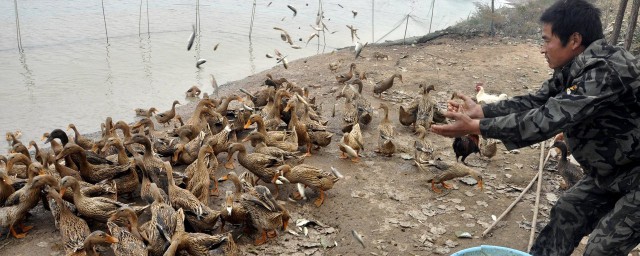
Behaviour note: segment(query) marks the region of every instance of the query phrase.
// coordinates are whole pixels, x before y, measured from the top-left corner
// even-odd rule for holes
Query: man
[[[599,10],[584,0],[559,0],[541,15],[543,45],[541,51],[545,56],[550,68],[554,69],[553,77],[545,82],[537,92],[492,104],[480,106],[462,94],[463,104],[449,102],[448,118],[455,120],[452,124],[432,126],[432,131],[443,136],[454,137],[469,134],[480,134],[485,137],[500,139],[509,150],[524,147],[547,139],[562,132],[574,156],[581,164],[587,175],[574,186],[563,194],[551,211],[549,223],[539,234],[531,250],[532,255],[570,255],[585,235],[590,235],[584,255],[627,255],[640,241],[640,67],[637,59],[625,50],[607,44],[603,35]]]

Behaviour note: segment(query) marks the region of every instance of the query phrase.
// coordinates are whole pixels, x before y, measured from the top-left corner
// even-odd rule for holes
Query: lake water
[[[210,74],[215,76],[220,85],[275,66],[275,60],[266,58],[265,54],[278,49],[292,60],[352,45],[350,33],[345,25],[355,25],[362,42],[400,39],[404,36],[405,16],[410,15],[406,37],[428,34],[432,1],[388,0],[376,0],[372,9],[372,0],[343,1],[333,0],[323,1],[324,22],[331,33],[326,33],[326,45],[313,39],[306,48],[298,39],[305,39],[315,31],[311,27],[315,22],[319,6],[319,1],[256,1],[255,13],[251,40],[249,35],[253,1],[245,0],[191,1],[154,0],[150,1],[104,1],[104,17],[102,1],[76,1],[42,0],[17,1],[21,50],[19,46],[15,1],[6,0],[0,3],[0,132],[19,130],[23,132],[22,142],[39,139],[42,134],[56,128],[66,129],[68,123],[74,123],[82,133],[98,131],[100,122],[110,115],[115,120],[135,121],[133,108],[156,106],[160,111],[168,110],[173,99],[184,100],[184,92],[193,85],[198,85],[206,92],[211,93]],[[474,0],[445,0],[435,2],[431,31],[442,29],[466,18],[475,11]],[[280,33],[272,27],[283,27],[303,49],[293,49],[280,39]],[[187,51],[187,42],[198,12],[199,16],[198,35],[192,51]],[[7,153],[7,143],[3,138],[0,142],[0,153]],[[202,57],[208,61],[198,69],[194,63]],[[288,3],[297,9],[297,16],[287,7]],[[218,49],[214,52],[212,47],[219,43]],[[355,10],[359,13],[354,17],[351,10]],[[498,7],[506,1],[497,1]]]

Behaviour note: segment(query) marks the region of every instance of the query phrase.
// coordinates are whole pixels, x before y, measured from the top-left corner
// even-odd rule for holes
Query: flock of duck
[[[327,126],[329,119],[322,116],[308,90],[284,78],[276,79],[269,75],[263,88],[253,93],[241,88],[245,96],[232,95],[215,99],[204,93],[190,117],[184,118],[175,113],[179,101],[174,101],[170,110],[160,113],[155,108],[135,110],[141,119],[132,125],[109,118],[101,125],[102,137],[96,141],[81,135],[72,123],[67,128],[74,131],[73,139],[59,128],[43,135],[42,139],[50,148],[40,148],[34,140],[24,145],[16,133],[6,133],[12,153],[0,157],[0,225],[8,229],[14,238],[23,238],[31,227],[23,225],[31,210],[42,200],[44,209],[49,210],[62,237],[65,253],[71,255],[97,255],[96,245],[110,245],[116,255],[172,255],[185,252],[191,255],[208,255],[210,250],[221,248],[225,254],[232,255],[240,252],[230,232],[224,232],[227,223],[242,227],[243,233],[255,235],[255,245],[260,245],[277,236],[277,230],[286,230],[291,216],[287,208],[277,201],[281,186],[295,183],[296,191],[289,200],[307,199],[306,188],[316,191],[315,206],[320,207],[325,199],[325,195],[343,176],[334,167],[326,170],[304,163],[305,157],[312,157],[313,151],[329,145],[334,135]],[[477,179],[482,187],[480,172],[458,162],[433,160],[434,147],[427,136],[430,125],[436,122],[446,122],[429,93],[435,87],[419,85],[419,96],[406,108],[400,106],[399,119],[401,124],[415,128],[414,160],[419,169],[432,173],[440,169],[430,180],[433,190],[439,192],[435,184],[448,188],[445,180],[468,175]],[[366,75],[351,63],[348,73],[336,75],[336,81],[343,86],[335,98],[345,98],[342,110],[342,136],[337,144],[342,156],[358,163],[365,144],[361,130],[372,122],[373,108],[362,90]],[[379,133],[376,152],[382,156],[393,156],[397,145],[395,125],[389,118],[389,106],[382,102],[379,107],[385,112],[378,126]],[[395,79],[402,81],[402,75],[395,74],[373,86],[373,93],[382,99],[384,92],[393,86]],[[211,196],[224,196],[224,203],[218,210],[208,203]],[[217,182],[232,181],[236,189],[221,192]],[[200,97],[201,91],[197,87],[186,92],[188,96]],[[246,171],[238,175],[234,157]],[[219,163],[217,155],[226,152],[226,163]],[[150,215],[148,222],[138,222],[142,213]],[[236,100],[240,106],[232,111],[229,106]],[[179,165],[186,166],[183,172],[172,170]],[[221,164],[229,172],[220,177]],[[87,222],[95,224],[98,229],[92,232]],[[29,151],[33,146],[35,150],[33,158]],[[335,103],[331,117],[336,115]],[[253,149],[250,153],[246,141]]]

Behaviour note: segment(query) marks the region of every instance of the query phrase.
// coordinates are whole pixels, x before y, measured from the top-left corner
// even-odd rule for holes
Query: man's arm
[[[545,104],[546,100],[556,94],[557,94],[557,90],[551,89],[557,87],[553,84],[555,79],[551,78],[543,83],[540,89],[534,93],[530,93],[526,95],[516,96],[509,99],[490,104],[486,104],[482,106],[484,117],[489,118],[507,115],[513,113],[531,110],[532,109],[537,108]]]
[[[545,104],[534,109],[491,118],[480,119],[479,127],[482,135],[489,138],[501,139],[508,150],[527,146],[551,137],[568,127],[575,125],[590,117],[595,113],[617,102],[626,89],[619,77],[610,69],[604,60],[593,64],[591,69],[573,81],[572,89],[569,94],[565,91],[547,100]]]

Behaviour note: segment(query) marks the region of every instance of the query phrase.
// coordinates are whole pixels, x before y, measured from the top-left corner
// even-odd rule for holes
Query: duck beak
[[[278,180],[282,181],[283,182],[290,183],[290,181],[286,178],[283,176],[278,176]]]
[[[478,186],[482,192],[483,188],[483,180],[481,179],[479,180],[478,181]]]
[[[112,215],[111,215],[109,219],[107,220],[111,222],[112,222],[116,220],[117,218],[118,217],[114,214]]]
[[[223,182],[228,180],[228,175],[226,175],[221,177],[216,181],[220,182]]]
[[[114,244],[112,243],[118,243],[119,241],[118,239],[112,236],[108,235],[107,234],[106,241],[106,242]]]
[[[62,197],[66,191],[66,189],[68,188],[64,187],[60,189],[60,193],[59,193]]]
[[[178,150],[176,150],[173,155],[172,158],[172,162],[175,163],[177,162],[179,155],[180,151]]]
[[[249,141],[249,137],[247,137],[245,138],[240,142],[244,142]],[[246,126],[245,127],[246,129]]]
[[[248,120],[246,124],[244,125],[244,129],[248,129],[251,124],[252,124],[251,120]]]

